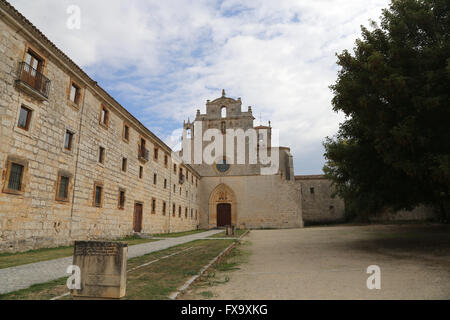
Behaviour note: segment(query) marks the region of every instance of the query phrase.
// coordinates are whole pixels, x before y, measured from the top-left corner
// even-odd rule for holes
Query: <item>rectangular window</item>
[[[174,183],[173,190],[174,194],[176,191],[176,185]]]
[[[154,173],[154,177],[153,182],[155,186],[157,183],[157,175],[158,174]]]
[[[98,159],[99,163],[104,164],[105,156],[105,148],[101,147],[99,147],[99,157]]]
[[[159,150],[156,146],[154,149],[154,160],[157,161],[158,159]]]
[[[182,212],[182,208],[183,207],[179,206],[179,214],[178,212],[179,218],[181,218]]]
[[[173,204],[172,212],[172,216],[175,217],[176,211],[176,206],[177,205]]]
[[[97,207],[102,207],[103,197],[103,186],[100,184],[96,183],[94,186],[94,206]]]
[[[143,168],[144,167],[140,166],[139,171],[139,178],[142,179],[143,177]]]
[[[164,179],[164,189],[167,189],[167,179]]]
[[[71,132],[67,130],[66,131],[65,140],[64,144],[64,148],[69,151],[73,150],[72,149],[73,135],[75,135]]]
[[[178,173],[177,172],[177,166],[175,163],[173,167],[174,174]]]
[[[188,208],[185,208],[185,217],[187,220],[188,214]]]
[[[129,142],[129,137],[130,127],[128,125],[124,124],[123,131],[123,139],[125,142]]]
[[[70,178],[67,176],[60,175],[58,180],[57,195],[56,200],[61,201],[68,201],[69,194],[69,186]]]
[[[127,171],[127,160],[128,159],[124,158],[122,160],[122,171],[125,172]]]
[[[31,118],[32,112],[32,110],[23,106],[22,106],[20,111],[18,123],[18,127],[24,130],[28,131],[30,127]]]
[[[80,87],[73,82],[71,82],[70,92],[70,96],[69,97],[70,101],[77,105],[79,104],[81,95],[81,91]]]
[[[11,163],[8,182],[8,189],[14,191],[22,191],[22,187],[23,187],[22,183],[24,170],[24,166],[16,163]]]
[[[109,123],[109,110],[103,105],[101,105],[100,116],[100,124],[104,126],[108,127]]]
[[[42,58],[32,50],[30,49],[29,48],[26,54],[25,61],[28,65],[27,67],[28,69],[32,68],[31,69],[30,73],[35,77],[36,77],[36,72],[42,72],[43,67],[44,63]]]
[[[156,199],[154,198],[152,198],[152,214],[155,214],[156,212]]]
[[[141,141],[139,145],[138,146],[138,157],[142,160],[148,161],[149,159],[149,152],[146,148],[146,140],[142,138],[139,140]]]
[[[164,217],[166,214],[166,202],[163,202],[162,213]]]
[[[168,157],[166,154],[164,157],[164,164],[167,169],[168,166]]]
[[[119,190],[118,208],[119,209],[123,210],[125,207],[125,190]]]

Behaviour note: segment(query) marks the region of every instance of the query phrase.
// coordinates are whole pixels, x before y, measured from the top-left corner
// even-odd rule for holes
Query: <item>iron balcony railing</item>
[[[49,94],[50,87],[51,81],[47,78],[41,73],[26,62],[20,62],[19,65],[19,78],[18,80],[25,83],[37,91],[45,97],[48,98]]]
[[[140,145],[138,147],[138,155],[139,159],[147,161],[149,161],[150,157],[149,154],[149,150],[148,150]]]

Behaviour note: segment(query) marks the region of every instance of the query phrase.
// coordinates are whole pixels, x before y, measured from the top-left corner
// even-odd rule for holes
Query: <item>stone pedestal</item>
[[[230,226],[226,226],[226,235],[229,236],[234,236],[235,234],[235,226],[229,225]]]
[[[118,299],[124,297],[126,292],[126,275],[127,255],[128,245],[124,243],[112,242],[90,241],[75,241],[73,264],[80,268],[81,276],[81,290],[72,290],[72,294],[74,298]]]

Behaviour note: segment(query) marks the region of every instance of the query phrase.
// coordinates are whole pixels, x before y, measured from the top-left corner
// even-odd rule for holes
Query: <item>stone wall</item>
[[[175,232],[194,229],[198,227],[199,193],[200,176],[186,166],[182,167],[185,173],[189,169],[189,179],[181,184],[179,180],[179,163],[175,174],[170,149],[112,98],[16,11],[3,1],[0,1],[0,170],[0,251],[18,251],[71,244],[75,240],[111,239],[133,234],[134,203],[138,202],[143,205],[143,233]],[[19,63],[23,62],[28,46],[44,58],[45,62],[42,72],[51,82],[48,99],[40,99],[17,85]],[[24,164],[23,189],[18,195],[5,191],[7,167],[10,160]],[[70,177],[68,201],[56,201],[57,180],[60,172]],[[32,110],[31,125],[27,131],[18,127],[18,116],[22,105]],[[93,206],[94,186],[95,182],[102,182],[104,189],[104,199],[101,208]],[[69,90],[72,80],[82,88],[80,103],[76,105],[69,101]],[[138,160],[138,146],[141,137],[145,139],[150,158],[147,162]],[[109,109],[109,124],[106,128],[99,123],[100,109],[103,103]],[[65,150],[64,141],[66,130],[70,130],[74,135],[71,151]],[[118,209],[119,188],[126,190],[125,209]],[[130,141],[125,143],[122,135],[124,122],[130,126]],[[98,163],[98,150],[101,145],[106,151],[104,164]],[[123,157],[127,158],[127,171],[122,173],[121,164]],[[159,148],[157,161],[153,157],[155,145]],[[156,212],[151,211],[153,197],[156,201]],[[143,166],[143,179],[139,178],[139,166]],[[176,216],[172,215],[173,202],[176,204]],[[166,215],[162,214],[163,202],[166,202]],[[178,213],[179,206],[183,207],[181,217]],[[166,166],[164,159],[165,154],[169,158]],[[154,185],[154,173],[158,179]]]
[[[332,198],[333,189],[331,182],[321,175],[310,175],[306,176],[295,176],[296,183],[301,186],[303,218],[306,225],[326,223],[335,223],[346,222],[345,208],[345,204],[343,200],[337,197]],[[404,221],[428,221],[436,219],[436,213],[429,207],[420,206],[411,211],[403,210],[395,212],[389,209],[369,217],[369,222],[380,223],[384,223]]]
[[[339,198],[333,198],[332,195],[333,190],[331,185],[331,181],[327,180],[324,176],[318,175],[309,175],[307,176],[296,176],[295,179],[296,184],[301,188],[301,194],[303,218],[305,225],[320,223],[333,223],[345,221],[345,205],[343,200]]]
[[[393,210],[386,210],[374,216],[369,217],[370,222],[398,222],[405,221],[403,222],[412,221],[432,221],[437,219],[437,214],[432,208],[423,206],[419,206],[412,210],[401,210],[396,212]]]

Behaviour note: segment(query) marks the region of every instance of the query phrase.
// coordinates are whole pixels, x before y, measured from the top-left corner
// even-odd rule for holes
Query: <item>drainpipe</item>
[[[71,212],[70,217],[70,221],[69,238],[73,238],[72,237],[73,217],[76,187],[77,176],[78,170],[79,159],[81,140],[81,132],[83,119],[85,104],[85,99],[87,92],[87,87],[84,88],[83,97],[83,103],[82,101],[80,120],[78,134],[78,141],[75,166],[74,179],[72,197]]]
[[[172,171],[171,171],[173,167],[173,163],[172,162],[172,167],[169,168],[169,200],[168,217],[168,233],[170,233],[171,211],[172,207]]]

